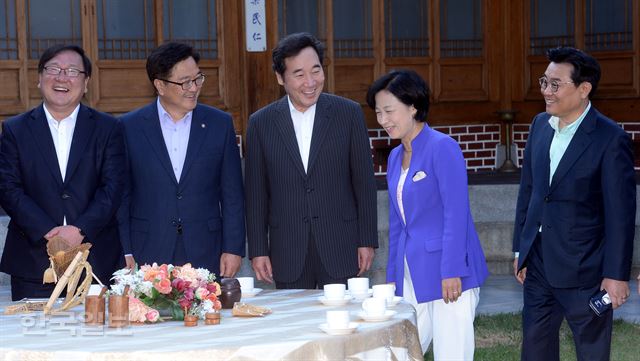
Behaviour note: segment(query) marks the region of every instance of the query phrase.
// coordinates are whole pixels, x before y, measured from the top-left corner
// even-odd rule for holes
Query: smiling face
[[[48,110],[55,119],[61,120],[68,116],[77,107],[87,90],[87,86],[89,77],[82,73],[77,77],[68,77],[64,71],[57,75],[50,75],[43,71],[39,75],[39,86],[45,104]],[[85,70],[83,64],[82,58],[78,53],[69,50],[61,52],[49,60],[44,67],[54,66],[63,69],[68,69],[73,68],[81,71]]]
[[[381,90],[375,96],[375,109],[377,121],[387,132],[392,139],[401,139],[403,143],[410,143],[417,135],[423,127],[423,123],[419,123],[415,118],[416,110],[413,105],[410,106],[403,103],[400,100],[387,90]]]
[[[156,78],[153,82],[159,95],[160,101],[165,110],[171,115],[174,121],[180,120],[191,110],[195,109],[202,86],[199,86],[194,83],[188,90],[183,90],[180,85],[169,83]],[[200,74],[200,70],[195,60],[190,57],[175,64],[171,71],[167,80],[180,83],[194,79]]]
[[[296,55],[285,59],[285,70],[283,75],[276,72],[276,76],[279,84],[284,86],[284,88],[294,106],[298,111],[303,112],[315,104],[316,104],[324,86],[324,73],[317,52],[311,47],[307,47],[302,50]]]
[[[546,107],[546,112],[557,117],[565,124],[569,124],[576,120],[582,113],[586,107],[589,101],[589,94],[592,87],[589,82],[584,82],[580,84],[576,84],[572,83],[571,75],[574,69],[573,65],[566,63],[557,63],[551,62],[548,66],[544,74],[548,82],[557,82],[559,86],[555,94],[552,90],[550,85],[545,89],[541,91],[545,101]]]

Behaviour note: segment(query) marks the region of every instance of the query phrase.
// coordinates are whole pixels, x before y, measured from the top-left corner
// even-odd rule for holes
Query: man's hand
[[[626,302],[627,299],[630,295],[630,290],[629,285],[627,281],[622,281],[606,278],[604,278],[601,284],[600,290],[605,289],[609,295],[614,310]]]
[[[526,274],[527,268],[525,267],[518,271],[518,258],[515,258],[513,263],[514,275],[516,279],[521,285],[523,284],[526,277]]]
[[[362,275],[365,272],[369,270],[372,264],[375,253],[374,248],[370,247],[358,247],[358,263],[359,271],[357,275],[358,276]]]
[[[267,256],[261,256],[252,258],[252,267],[255,273],[258,280],[270,283],[273,283],[272,266],[271,268],[270,258]]]
[[[222,253],[220,260],[220,277],[233,277],[239,270],[241,266],[242,257],[234,254],[228,253]]]
[[[84,238],[80,233],[80,229],[72,225],[68,225],[64,226],[59,226],[55,227],[48,232],[44,237],[45,239],[50,240],[55,236],[59,236],[69,243],[72,247],[80,244]]]
[[[448,304],[450,302],[456,302],[460,296],[462,292],[461,287],[461,280],[458,276],[453,278],[442,279],[442,295],[444,302]]]
[[[136,262],[135,261],[134,257],[131,255],[125,255],[125,268],[129,269],[132,273],[134,271]]]

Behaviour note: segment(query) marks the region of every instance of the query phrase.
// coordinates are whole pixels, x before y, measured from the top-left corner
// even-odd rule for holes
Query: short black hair
[[[92,72],[92,67],[90,59],[86,55],[84,50],[80,46],[74,45],[70,45],[58,44],[50,47],[43,52],[39,60],[38,67],[38,73],[41,74],[44,70],[45,65],[53,58],[62,52],[71,51],[76,53],[81,56],[83,64],[84,71],[86,77],[90,77]]]
[[[286,69],[285,59],[299,54],[304,49],[311,46],[317,54],[321,65],[323,64],[324,45],[315,37],[311,34],[306,32],[301,32],[288,35],[280,40],[277,45],[272,51],[272,56],[273,62],[272,67],[274,71],[283,76]]]
[[[567,63],[573,65],[573,70],[571,76],[573,82],[576,87],[583,82],[588,82],[591,84],[592,88],[589,94],[590,99],[594,94],[598,86],[601,75],[601,69],[597,60],[590,55],[578,49],[571,47],[558,47],[547,50],[547,57],[550,62],[557,63]]]
[[[187,44],[175,42],[167,42],[153,50],[147,59],[146,68],[148,77],[152,84],[155,79],[168,79],[171,75],[171,71],[176,64],[191,57],[198,63],[200,59],[200,55],[195,51],[193,47]]]
[[[375,110],[376,104],[375,95],[384,89],[392,94],[404,104],[408,106],[413,106],[417,111],[414,117],[418,122],[426,122],[430,103],[430,90],[428,85],[419,74],[412,70],[393,70],[378,79],[369,87],[366,98],[367,103],[371,108]]]

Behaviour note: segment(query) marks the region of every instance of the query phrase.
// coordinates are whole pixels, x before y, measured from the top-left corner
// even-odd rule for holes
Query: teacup
[[[365,313],[369,316],[383,316],[386,311],[386,299],[381,297],[376,297],[372,298],[368,298],[363,301],[362,306]]]
[[[254,290],[254,278],[252,277],[237,277],[238,282],[240,283],[241,291],[247,293],[245,292],[250,292]]]
[[[346,288],[344,284],[328,284],[324,285],[324,295],[327,300],[339,300],[344,299],[345,293],[345,288]]]
[[[373,288],[373,297],[376,298],[382,298],[386,299],[387,303],[393,301],[395,294],[395,285],[393,284],[378,284],[380,285],[375,285],[371,288]]]
[[[326,312],[326,319],[327,327],[331,329],[345,329],[349,327],[350,319],[349,311],[343,310],[332,310]]]
[[[360,277],[356,278],[352,278],[348,279],[348,288],[352,296],[359,295],[366,295],[369,290],[369,279],[365,277]]]

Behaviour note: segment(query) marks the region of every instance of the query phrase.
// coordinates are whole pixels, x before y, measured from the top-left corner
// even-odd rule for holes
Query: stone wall
[[[518,189],[518,184],[502,184],[500,185],[473,185],[469,186],[470,203],[476,226],[489,266],[490,271],[494,274],[511,274],[513,255],[511,251],[511,242],[513,230],[513,220]],[[388,192],[381,189],[378,193],[378,231],[380,248],[377,250],[372,269],[367,274],[372,280],[373,284],[384,282],[388,245]],[[634,270],[632,274],[637,275],[640,268],[640,212],[636,213],[636,228],[633,261]],[[0,253],[3,248],[6,235],[6,227],[8,223],[8,217],[0,217]],[[240,273],[243,276],[253,275],[249,260],[245,258]],[[8,280],[7,275],[0,273],[0,283],[6,284]],[[258,283],[257,287],[268,287],[270,286]],[[639,188],[637,203],[640,203],[640,190]]]

